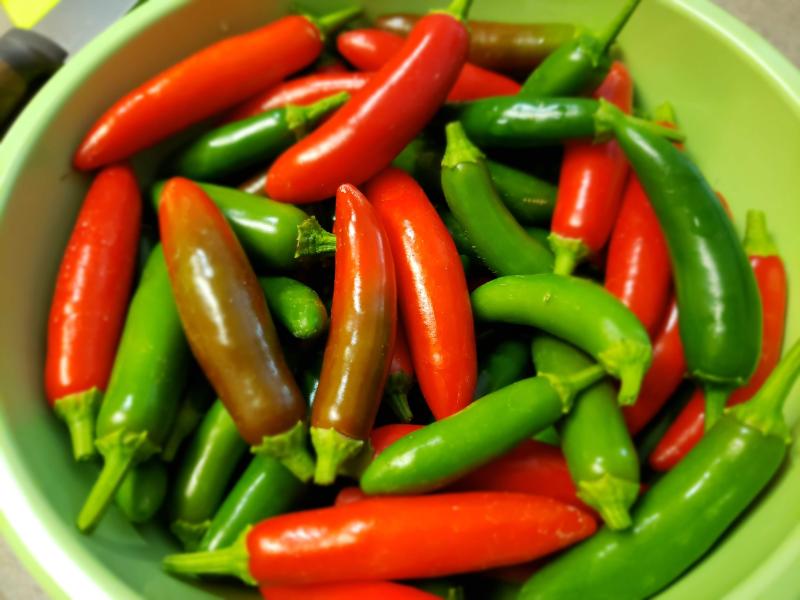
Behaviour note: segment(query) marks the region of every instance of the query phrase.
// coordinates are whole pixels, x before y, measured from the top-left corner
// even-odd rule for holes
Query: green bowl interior
[[[234,586],[197,586],[168,577],[160,569],[160,558],[177,547],[159,527],[132,528],[113,508],[94,536],[82,537],[72,523],[98,470],[96,466],[73,464],[64,427],[52,415],[43,399],[42,380],[46,319],[56,269],[89,179],[71,170],[69,158],[88,127],[111,102],[138,83],[191,52],[227,34],[248,30],[287,11],[288,2],[253,0],[164,0],[147,4],[110,29],[75,58],[46,87],[18,121],[0,149],[0,281],[5,281],[0,299],[0,347],[4,348],[0,369],[0,518],[4,533],[28,567],[52,596],[84,598],[227,598],[255,596]],[[622,52],[634,75],[641,104],[651,107],[667,99],[675,105],[681,126],[689,136],[688,148],[714,185],[726,195],[740,224],[748,207],[763,208],[791,273],[800,271],[800,241],[794,233],[800,218],[800,203],[792,200],[800,186],[800,75],[760,38],[705,0],[653,1],[643,3],[621,38]],[[800,571],[796,567],[800,553],[800,470],[794,450],[782,474],[755,506],[705,560],[663,594],[663,598],[734,597],[790,598],[800,586]],[[621,3],[592,0],[475,1],[473,17],[506,20],[573,21],[596,28],[609,19]],[[369,12],[426,10],[431,4],[423,1],[371,0]],[[158,148],[136,160],[144,183],[159,154]],[[788,340],[800,335],[797,301],[790,302]],[[800,395],[794,394],[786,410],[793,425],[800,414]],[[343,2],[309,1],[303,4],[319,10],[342,6]],[[798,294],[797,282],[792,281],[792,299]]]

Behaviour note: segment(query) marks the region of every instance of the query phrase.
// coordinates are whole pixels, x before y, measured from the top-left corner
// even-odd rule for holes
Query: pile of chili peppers
[[[614,41],[640,3],[629,0],[603,31],[587,32],[566,24],[504,24],[466,20],[471,0],[454,0],[449,8],[424,15],[382,15],[370,29],[354,8],[323,16],[293,15],[207,47],[134,89],[99,118],[75,153],[75,169],[96,172],[61,263],[50,316],[45,374],[47,397],[69,428],[75,459],[103,465],[76,522],[85,534],[97,526],[112,503],[134,524],[161,520],[188,552],[165,557],[164,568],[178,576],[231,575],[258,587],[266,599],[401,599],[493,597],[542,598],[645,598],[666,587],[703,556],[776,474],[790,441],[782,407],[800,370],[800,344],[781,360],[787,304],[787,275],[762,211],[749,211],[742,242],[725,203],[679,145],[684,138],[669,104],[647,117],[634,116],[634,79],[614,53]],[[156,182],[137,179],[128,159],[200,121],[206,129],[165,159]],[[147,183],[151,204],[144,207],[140,190]]]

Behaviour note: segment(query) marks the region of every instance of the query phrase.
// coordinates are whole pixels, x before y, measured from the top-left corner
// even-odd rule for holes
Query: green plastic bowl
[[[120,95],[168,65],[224,35],[244,31],[271,20],[288,10],[288,2],[261,0],[153,0],[118,23],[70,61],[27,108],[0,147],[0,305],[0,336],[0,523],[7,540],[51,596],[87,599],[254,597],[254,592],[235,592],[236,587],[199,587],[164,575],[159,559],[176,547],[166,534],[155,527],[133,528],[113,508],[93,536],[80,536],[73,521],[98,470],[96,465],[76,465],[71,458],[65,428],[48,410],[42,387],[46,321],[55,273],[89,178],[70,169],[71,154],[94,119]],[[740,224],[748,207],[764,208],[790,273],[800,272],[800,74],[761,38],[706,0],[647,0],[634,17],[620,40],[642,103],[648,107],[670,99],[689,138],[688,147],[715,186],[727,196]],[[727,538],[701,563],[663,594],[663,598],[795,598],[800,585],[800,468],[794,449],[783,473]],[[567,20],[599,28],[617,9],[620,2],[589,0],[476,0],[472,16],[505,20]],[[427,10],[431,4],[418,0],[370,0],[370,11]],[[800,333],[796,299],[790,305],[788,340],[793,341]],[[800,413],[800,394],[793,394],[786,413],[794,425]],[[152,152],[136,162],[144,176],[156,159]],[[343,2],[318,1],[313,9],[339,8]],[[792,281],[792,299],[800,293],[797,281]]]

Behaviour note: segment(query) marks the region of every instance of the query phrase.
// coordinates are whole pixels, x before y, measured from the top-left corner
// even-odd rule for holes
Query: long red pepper
[[[337,49],[352,65],[361,70],[370,72],[380,69],[403,46],[404,38],[396,34],[376,29],[353,30],[340,34],[337,38]],[[513,95],[519,92],[521,88],[520,84],[508,77],[467,62],[463,67],[447,98],[449,102],[467,101],[494,96]]]
[[[356,15],[359,10],[349,9],[316,19],[296,15],[288,16],[248,33],[228,38],[203,49],[162,72],[127,94],[108,109],[93,126],[81,144],[74,158],[75,168],[89,170],[127,157],[162,140],[168,136],[240,102],[312,63],[322,52],[324,33]]]
[[[262,586],[261,591],[262,597],[266,600],[438,600],[440,597],[412,587],[388,582],[365,582],[363,583],[345,583],[290,587]]]
[[[91,185],[78,217],[63,257],[57,278],[49,316],[45,373],[45,388],[47,399],[69,428],[72,440],[73,453],[76,460],[85,460],[94,456],[94,423],[101,396],[107,385],[125,317],[136,264],[141,218],[141,200],[135,176],[128,166],[111,166],[100,172]]]
[[[588,514],[552,499],[523,494],[488,492],[474,492],[423,496],[374,498],[350,504],[278,516],[258,523],[234,545],[221,551],[170,556],[163,561],[166,570],[183,574],[234,574],[251,583],[279,585],[299,585],[334,582],[387,580],[434,577],[486,569],[528,561],[564,548],[592,534],[596,523]]]
[[[384,394],[397,418],[405,422],[411,421],[413,417],[408,401],[407,395],[413,384],[414,378],[414,369],[402,323],[399,321],[388,374]]]
[[[442,419],[464,408],[472,399],[477,379],[477,362],[473,320],[466,280],[457,249],[446,227],[424,192],[412,177],[400,169],[389,168],[368,182],[366,192],[376,210],[389,238],[397,274],[399,306],[417,377],[422,393],[435,418]]]
[[[469,36],[463,20],[471,0],[454,0],[448,10],[427,15],[417,23],[401,49],[377,72],[366,86],[353,94],[351,100],[326,122],[279,157],[269,169],[266,187],[268,197],[294,203],[312,202],[331,197],[342,182],[359,185],[388,166],[405,146],[425,127],[444,101],[466,59],[469,45]]]
[[[340,187],[336,199],[335,220],[336,248],[334,285],[329,336],[325,350],[319,384],[314,401],[311,422],[311,438],[317,454],[316,484],[329,484],[333,482],[344,463],[361,451],[370,433],[380,402],[390,363],[396,333],[397,315],[397,298],[395,272],[389,242],[374,208],[356,188],[347,184]]]
[[[756,371],[747,385],[734,391],[726,405],[733,406],[749,400],[761,387],[780,359],[785,335],[788,283],[784,264],[771,237],[768,233],[763,212],[750,210],[747,217],[747,231],[745,239],[745,247],[755,274],[761,297],[763,321],[762,353]],[[702,391],[698,389],[652,453],[649,460],[652,467],[659,471],[666,471],[678,464],[703,436],[705,421],[705,403]]]
[[[272,109],[282,107],[290,104],[298,106],[306,106],[331,95],[344,91],[352,93],[364,87],[371,77],[369,73],[352,72],[338,73],[314,74],[283,82],[269,89],[265,92],[248,101],[233,111],[229,116],[230,120],[238,120],[250,117]]]
[[[606,243],[616,220],[629,167],[627,160],[616,142],[612,141],[601,144],[584,141],[571,142],[567,145],[561,169],[558,195],[552,221],[550,243],[556,258],[554,271],[559,274],[570,275],[577,264],[584,258],[600,251]],[[611,102],[627,113],[631,113],[633,101],[633,83],[629,73],[623,64],[617,61],[613,65],[605,80],[593,95],[597,98],[602,98]]]

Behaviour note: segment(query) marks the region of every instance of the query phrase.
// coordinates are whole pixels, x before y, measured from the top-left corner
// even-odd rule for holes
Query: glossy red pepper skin
[[[623,407],[623,415],[630,432],[635,435],[655,416],[682,382],[686,374],[687,366],[680,335],[677,305],[673,299],[659,333],[653,344],[653,359],[650,367],[644,378],[638,399],[634,405]]]
[[[301,203],[318,201],[332,196],[342,181],[359,185],[387,167],[400,152],[427,124],[445,100],[466,59],[469,43],[469,35],[462,21],[447,13],[434,13],[426,16],[418,22],[402,47],[373,77],[365,87],[354,93],[352,99],[329,120],[278,158],[269,169],[266,188],[268,197],[288,202]]]
[[[340,53],[354,66],[358,69],[369,72],[378,70],[403,46],[404,38],[396,34],[376,29],[360,29],[342,33],[337,38],[337,47]],[[509,77],[466,62],[447,97],[448,102],[468,101],[492,96],[513,95],[520,91],[521,85]]]
[[[253,447],[264,447],[271,438],[299,431],[292,447],[301,455],[305,438],[306,403],[285,361],[275,327],[268,310],[261,287],[235,235],[221,212],[200,187],[187,179],[173,178],[164,187],[159,209],[160,231],[174,296],[188,341],[198,362],[236,424],[241,436]],[[300,467],[286,462],[298,457],[280,455],[281,460],[301,478],[308,478],[310,466],[306,463]]]
[[[600,144],[582,140],[567,143],[561,170],[558,195],[551,227],[551,246],[556,256],[555,273],[570,274],[578,262],[583,258],[600,252],[607,242],[616,221],[629,168],[626,157],[615,140]],[[613,65],[605,80],[594,94],[595,98],[608,100],[628,114],[632,111],[633,99],[633,83],[629,73],[623,64],[617,61]]]
[[[317,73],[283,82],[271,88],[240,106],[229,115],[230,120],[238,120],[254,116],[271,109],[283,107],[290,104],[298,106],[306,106],[324,98],[340,92],[354,92],[363,88],[372,76],[368,73],[352,72],[335,72],[333,73]]]
[[[671,270],[667,246],[656,215],[637,176],[631,172],[623,198],[622,205],[609,245],[606,264],[605,287],[622,301],[640,320],[652,337],[656,334],[664,316],[671,285]]]
[[[365,583],[345,583],[290,587],[262,586],[261,591],[262,597],[266,600],[438,600],[440,597],[412,587],[389,582],[367,582]]]
[[[391,359],[397,324],[397,290],[394,266],[389,242],[374,208],[357,188],[347,184],[341,186],[337,194],[334,232],[336,236],[335,273],[329,337],[325,348],[319,385],[314,402],[311,421],[311,435],[317,454],[316,483],[331,483],[345,460],[360,451],[369,435],[379,406]]]
[[[94,455],[94,421],[100,395],[106,388],[110,375],[127,310],[136,263],[139,239],[142,204],[135,176],[128,166],[111,166],[100,172],[91,185],[79,214],[59,269],[49,316],[45,373],[45,392],[48,400],[70,427],[76,459],[82,460]]]
[[[595,524],[592,518],[579,510],[551,499],[521,494],[489,492],[370,499],[352,504],[285,515],[266,520],[253,527],[247,538],[250,575],[260,583],[295,585],[343,581],[425,578],[485,569],[527,561],[563,548],[593,533]]]
[[[313,62],[323,49],[322,36],[317,27],[305,16],[290,15],[248,33],[228,38],[203,49],[164,71],[124,96],[108,109],[93,126],[81,144],[74,158],[74,166],[80,170],[89,170],[127,157],[162,140],[168,136],[240,102]]]
[[[471,402],[477,379],[477,355],[472,313],[466,280],[457,249],[446,227],[424,192],[412,177],[400,169],[388,168],[366,185],[366,192],[376,210],[388,236],[397,274],[399,306],[417,377],[422,393],[435,418],[442,419],[462,409]]]

